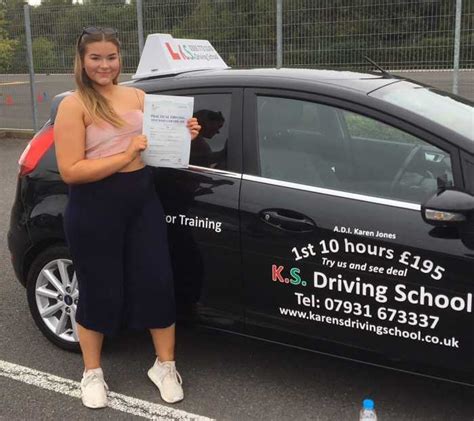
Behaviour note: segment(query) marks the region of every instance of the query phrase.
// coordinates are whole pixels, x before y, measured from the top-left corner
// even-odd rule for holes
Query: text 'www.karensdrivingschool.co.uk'
[[[303,311],[279,307],[279,311],[281,315],[332,325],[357,329],[374,333],[379,336],[392,336],[414,341],[429,343],[441,346],[460,349],[459,339],[454,337],[448,338],[441,338],[437,336],[424,334],[419,330],[412,332],[394,327],[382,326],[370,323],[367,321],[362,322],[357,319],[336,317],[324,315],[310,311]]]

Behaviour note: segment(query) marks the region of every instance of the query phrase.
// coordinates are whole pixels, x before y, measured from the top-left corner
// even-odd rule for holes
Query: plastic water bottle
[[[363,402],[362,407],[360,411],[360,416],[359,420],[362,421],[377,421],[377,414],[376,416],[374,401],[371,399],[365,399]]]

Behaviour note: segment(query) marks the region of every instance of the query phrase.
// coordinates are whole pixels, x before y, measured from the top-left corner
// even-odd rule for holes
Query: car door
[[[183,315],[199,315],[202,321],[212,324],[237,327],[241,324],[243,316],[242,300],[238,298],[242,292],[238,204],[241,181],[241,120],[242,100],[241,89],[188,89],[162,92],[158,94],[194,96],[194,114],[202,127],[200,134],[191,144],[190,166],[186,169],[155,168],[155,182],[165,210],[175,281],[178,309]]]
[[[389,358],[399,368],[440,374],[472,381],[473,365],[473,326],[472,309],[474,253],[457,235],[437,230],[423,221],[419,206],[437,191],[438,182],[463,188],[459,151],[449,143],[381,112],[327,97],[268,89],[245,89],[244,104],[244,171],[240,202],[246,319],[250,333],[372,362],[386,363]]]

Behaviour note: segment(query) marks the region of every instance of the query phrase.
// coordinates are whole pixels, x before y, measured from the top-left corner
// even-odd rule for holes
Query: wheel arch
[[[58,238],[50,238],[37,243],[27,251],[25,255],[20,280],[21,284],[26,287],[29,272],[32,264],[37,257],[39,255],[47,249],[51,247],[58,246],[63,246],[68,247],[64,239]]]

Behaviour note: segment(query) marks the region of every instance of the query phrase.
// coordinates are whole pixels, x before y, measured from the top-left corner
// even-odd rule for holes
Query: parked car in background
[[[293,69],[191,71],[127,82],[149,94],[194,96],[196,114],[203,130],[192,146],[189,169],[154,168],[156,187],[165,208],[180,314],[207,326],[369,363],[474,384],[474,327],[473,320],[474,264],[474,167],[473,104],[467,100],[389,74]],[[74,317],[78,295],[77,280],[64,237],[63,216],[69,190],[58,173],[53,140],[54,113],[66,93],[54,99],[51,117],[23,152],[8,238],[16,277],[26,287],[30,309],[36,324],[47,338],[64,349],[79,349]]]

